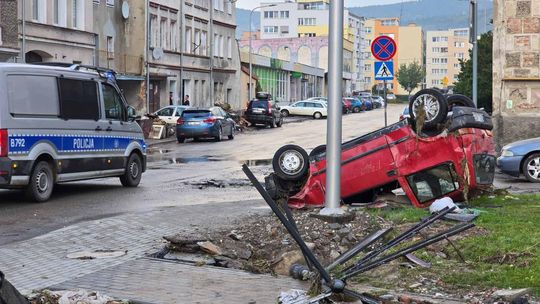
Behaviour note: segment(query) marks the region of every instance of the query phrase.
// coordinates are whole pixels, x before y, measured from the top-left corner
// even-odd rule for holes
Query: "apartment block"
[[[494,133],[498,150],[504,145],[517,140],[538,137],[540,133],[540,67],[540,0],[522,1],[494,0],[493,61],[493,105]]]
[[[426,34],[426,84],[428,87],[447,88],[452,87],[458,79],[458,75],[460,71],[460,60],[469,60],[469,50],[473,47],[469,42],[469,30],[466,28],[459,28],[457,29],[451,29],[443,31],[428,31]]]
[[[375,81],[374,77],[375,73],[374,68],[375,60],[371,53],[371,43],[379,36],[388,36],[394,39],[397,44],[397,52],[393,59],[394,69],[395,74],[399,73],[399,66],[402,64],[409,64],[415,62],[423,65],[423,29],[415,24],[410,24],[406,26],[400,26],[400,22],[399,18],[378,18],[376,19],[369,19],[365,21],[365,25],[366,39],[368,42],[362,50],[365,60],[364,66],[365,76],[365,90],[370,90],[375,86],[382,88],[382,81]],[[400,86],[396,77],[394,80],[387,83],[387,88],[395,94],[404,95],[409,93],[404,88]]]

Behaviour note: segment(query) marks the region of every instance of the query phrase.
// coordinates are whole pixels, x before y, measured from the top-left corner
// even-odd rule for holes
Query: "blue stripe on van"
[[[37,143],[41,141],[48,141],[60,153],[93,152],[118,151],[124,151],[132,141],[137,141],[143,148],[143,152],[146,152],[146,145],[143,139],[131,137],[113,136],[92,136],[47,134],[28,135],[18,134],[9,134],[8,138],[9,154],[24,154],[29,153],[31,148]]]

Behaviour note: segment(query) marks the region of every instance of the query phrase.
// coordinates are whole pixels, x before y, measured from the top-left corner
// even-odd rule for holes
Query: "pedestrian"
[[[169,101],[170,105],[173,105],[174,103],[173,96],[173,92],[169,92]]]
[[[190,105],[189,95],[185,95],[183,102],[183,105],[188,106]]]

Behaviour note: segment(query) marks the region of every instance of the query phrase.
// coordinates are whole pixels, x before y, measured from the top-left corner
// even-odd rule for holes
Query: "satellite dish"
[[[124,19],[128,19],[129,17],[129,4],[125,1],[123,1],[121,9],[122,11],[122,15]]]
[[[152,54],[153,58],[157,60],[161,58],[162,56],[163,58],[164,53],[162,48],[154,48]]]

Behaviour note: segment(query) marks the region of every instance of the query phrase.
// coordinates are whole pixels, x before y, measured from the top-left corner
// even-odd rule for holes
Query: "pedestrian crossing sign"
[[[393,80],[394,78],[394,68],[393,61],[388,61],[384,62],[380,61],[381,62],[375,62],[375,70],[374,68],[375,74],[375,80]]]

